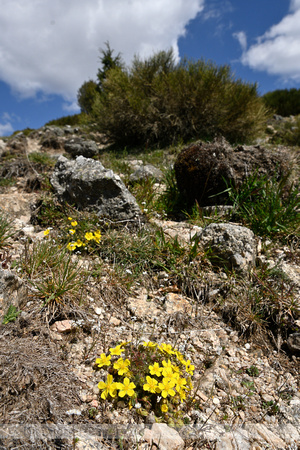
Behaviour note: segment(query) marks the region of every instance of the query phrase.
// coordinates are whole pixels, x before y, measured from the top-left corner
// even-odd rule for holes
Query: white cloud
[[[245,32],[241,31],[239,32],[233,33],[233,37],[237,39],[238,40],[241,47],[244,53],[246,51],[247,47],[247,38]]]
[[[1,0],[0,17],[0,79],[10,85],[15,92],[23,98],[35,96],[39,91],[43,94],[55,94],[62,95],[66,101],[70,102],[69,108],[74,109],[74,101],[78,89],[84,81],[95,77],[99,66],[99,48],[104,46],[104,42],[108,40],[116,52],[121,52],[124,60],[129,63],[135,53],[144,57],[149,56],[154,51],[172,48],[178,57],[178,38],[184,35],[186,26],[203,8],[204,0],[76,0],[69,1],[55,0]]]
[[[0,136],[6,136],[12,134],[13,130],[14,132],[12,125],[9,123],[0,123]]]
[[[249,66],[254,69],[268,72],[270,74],[281,76],[285,81],[293,80],[299,83],[300,79],[300,0],[291,0],[290,11],[279,23],[273,26],[262,36],[258,39],[256,44],[245,50],[242,56],[242,63]]]

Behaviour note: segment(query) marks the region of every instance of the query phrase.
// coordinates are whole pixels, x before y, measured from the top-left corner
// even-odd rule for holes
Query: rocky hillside
[[[178,193],[168,174],[180,150],[172,148],[154,152],[114,152],[102,138],[71,127],[45,127],[27,134],[22,133],[0,140],[0,263],[0,336],[1,381],[0,390],[0,448],[153,449],[298,449],[300,445],[300,267],[299,229],[278,238],[257,235],[229,207],[201,207],[175,221],[168,214],[167,208]],[[284,151],[292,157],[294,179],[297,183],[297,149],[285,147]],[[167,190],[169,203],[161,200]],[[277,145],[276,154],[284,149]]]

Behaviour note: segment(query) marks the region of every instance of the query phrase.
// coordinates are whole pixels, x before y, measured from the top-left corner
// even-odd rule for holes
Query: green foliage
[[[4,315],[2,323],[5,325],[16,320],[21,311],[18,311],[16,307],[12,305],[10,305],[6,314]]]
[[[46,123],[45,126],[64,126],[68,125],[73,126],[77,126],[81,125],[83,118],[84,120],[84,115],[82,114],[73,114],[75,115],[64,116],[60,118],[52,120]]]
[[[300,89],[293,88],[291,89],[277,90],[270,92],[266,93],[262,98],[267,108],[272,110],[276,113],[282,116],[286,117],[292,115],[300,115]]]
[[[80,266],[78,261],[72,259],[72,255],[66,246],[62,246],[53,240],[48,240],[45,236],[44,240],[26,244],[24,253],[21,257],[20,262],[21,271],[29,277],[29,282],[36,296],[44,300],[44,305],[51,306],[54,313],[57,307],[66,303],[72,304],[78,302],[87,277],[85,272]]]
[[[33,152],[28,155],[29,162],[30,160],[31,162],[43,165],[43,166],[54,167],[55,163],[55,159],[50,156],[46,153],[38,152]]]
[[[252,366],[246,369],[247,374],[253,377],[258,377],[259,375],[259,370],[256,366],[252,365]]]
[[[94,100],[93,117],[100,131],[107,134],[118,143],[123,145],[156,144],[166,145],[181,140],[185,142],[191,139],[219,135],[223,135],[230,141],[245,141],[254,137],[262,129],[266,116],[266,110],[254,84],[248,84],[234,78],[228,66],[218,66],[210,62],[184,60],[181,64],[176,64],[172,51],[158,53],[143,62],[136,56],[130,69],[126,71],[119,66],[108,71],[101,95]]]
[[[276,174],[271,179],[268,175],[260,176],[256,172],[249,176],[246,180],[240,187],[230,187],[228,190],[229,197],[234,207],[236,218],[242,221],[251,228],[256,235],[274,237],[283,237],[290,233],[299,235],[300,227],[300,200],[298,187],[292,184],[289,185],[287,176],[277,180]]]
[[[14,229],[12,225],[12,221],[8,219],[7,215],[3,212],[0,209],[0,248],[7,246],[10,240],[14,235]]]
[[[100,368],[105,367],[108,373],[106,382],[100,381],[98,385],[101,395],[101,399],[116,402],[121,398],[130,410],[134,406],[138,415],[145,417],[153,411],[157,417],[162,417],[165,421],[174,423],[177,419],[181,419],[181,405],[187,401],[186,397],[192,389],[192,379],[194,368],[190,360],[185,360],[183,355],[169,344],[163,343],[159,345],[151,341],[147,341],[142,344],[134,344],[130,342],[123,342],[115,347],[109,349],[109,354],[102,353],[100,357],[96,359],[96,366]]]
[[[100,56],[101,67],[98,71],[97,75],[98,83],[97,88],[100,93],[103,89],[104,83],[107,77],[110,70],[116,68],[123,68],[124,64],[122,60],[121,54],[119,53],[115,56],[113,56],[114,50],[110,46],[109,42],[106,40],[105,45],[106,49],[100,49],[101,57]]]
[[[80,105],[81,111],[82,113],[89,114],[92,112],[93,105],[97,91],[97,84],[94,80],[90,80],[88,81],[83,83],[83,84],[79,89],[77,95],[77,99],[79,107]]]

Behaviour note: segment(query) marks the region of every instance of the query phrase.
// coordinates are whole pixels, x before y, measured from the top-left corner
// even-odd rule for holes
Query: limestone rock
[[[183,440],[177,431],[167,425],[163,423],[154,423],[151,429],[151,433],[146,433],[144,438],[149,439],[149,444],[153,443],[158,446],[159,450],[180,450],[184,448],[184,442]]]
[[[246,271],[255,264],[256,254],[256,243],[253,232],[247,228],[242,226],[226,223],[212,223],[205,228],[200,234],[200,242],[206,251],[208,251],[213,262],[217,265],[223,266],[241,272]]]
[[[118,175],[115,175],[113,171],[105,169],[101,163],[81,156],[77,157],[75,161],[69,161],[66,157],[60,156],[57,162],[51,179],[51,183],[59,199],[67,202],[81,209],[92,209],[101,217],[109,218],[114,221],[132,221],[141,220],[142,214],[135,199],[125,186]]]
[[[157,181],[159,181],[163,178],[163,174],[161,170],[150,164],[145,164],[147,165],[142,165],[136,168],[136,170],[131,174],[130,179],[132,181],[137,181],[142,180],[148,178],[153,178]]]

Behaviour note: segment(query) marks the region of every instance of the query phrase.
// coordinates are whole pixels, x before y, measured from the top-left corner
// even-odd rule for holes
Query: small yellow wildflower
[[[149,371],[151,375],[161,376],[162,369],[156,361],[153,365],[149,365]]]
[[[186,363],[186,371],[191,375],[193,375],[195,367],[195,366],[191,364],[190,360],[189,359]]]
[[[94,240],[97,242],[95,243],[100,243],[101,239],[101,232],[98,230],[94,232]]]
[[[72,229],[71,230],[70,228],[69,233],[73,235],[74,233],[75,235],[76,230]]]
[[[103,391],[101,395],[101,398],[105,400],[109,394],[111,397],[115,397],[116,396],[117,384],[119,383],[113,382],[113,376],[110,374],[108,374],[107,379],[107,383],[102,382],[102,381],[98,383],[98,388]]]
[[[48,236],[50,232],[50,228],[46,229],[44,232],[44,236]]]
[[[172,346],[169,344],[162,343],[158,348],[163,352],[167,353],[171,355],[175,353],[173,350]]]
[[[143,346],[147,348],[147,347],[150,348],[154,348],[158,345],[155,343],[150,341],[146,342],[146,340],[143,344]]]
[[[79,238],[76,242],[76,246],[79,247],[83,246],[84,244]]]
[[[117,346],[109,349],[111,355],[115,356],[119,356],[125,351],[122,347],[121,349],[121,345],[119,345]]]
[[[173,379],[175,374],[174,373],[172,367],[164,367],[162,370],[162,374],[164,378],[171,380]]]
[[[123,397],[126,395],[130,396],[131,398],[134,394],[134,388],[137,386],[132,382],[130,382],[129,378],[125,377],[123,381],[123,383],[117,383],[119,391],[119,394],[117,394],[121,397]]]
[[[181,392],[180,391],[185,389],[187,388],[186,386],[187,382],[185,378],[177,378],[176,381],[176,388],[177,392]]]
[[[106,356],[105,353],[102,353],[100,357],[96,359],[96,363],[100,369],[103,366],[109,366],[111,363],[111,355]]]
[[[129,371],[128,366],[130,365],[130,361],[128,359],[124,360],[123,358],[119,358],[113,365],[114,369],[118,370],[118,374],[120,375],[124,375],[125,374]]]
[[[75,250],[77,246],[76,242],[71,242],[67,244],[67,246],[68,250],[73,251]]]
[[[69,221],[73,221],[73,218],[69,217],[68,218]]]
[[[168,406],[165,404],[164,403],[161,407],[161,411],[165,413],[168,411]]]
[[[75,220],[71,222],[71,226],[74,227],[76,227],[78,224],[76,220]]]
[[[85,235],[85,239],[89,241],[94,239],[94,237],[93,233],[89,232],[86,232]]]
[[[148,382],[143,385],[143,389],[152,393],[156,393],[160,392],[160,389],[158,387],[158,383],[155,379],[148,376],[147,375],[146,380]]]
[[[175,385],[175,380],[169,380],[165,378],[164,377],[161,383],[159,383],[158,387],[160,388],[162,397],[166,398],[169,394],[169,396],[173,396],[175,395],[175,391],[172,389]]]

